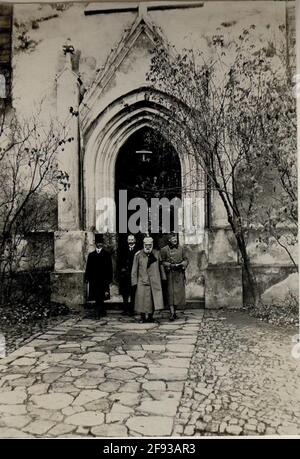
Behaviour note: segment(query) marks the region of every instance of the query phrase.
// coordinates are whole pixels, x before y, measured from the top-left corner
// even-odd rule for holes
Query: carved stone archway
[[[168,107],[171,102],[167,95],[157,94],[147,88],[140,88],[125,95],[113,103],[85,128],[83,133],[84,145],[83,172],[84,200],[84,230],[93,231],[96,225],[96,210],[97,200],[105,198],[114,199],[115,185],[115,165],[120,148],[134,132],[144,127],[155,127],[156,122],[161,130],[165,126],[169,133],[179,129],[184,133],[184,126],[177,120],[168,116]],[[202,242],[204,233],[205,211],[204,173],[197,167],[190,142],[184,136],[184,141],[179,145],[172,144],[179,156],[181,164],[183,199],[190,198],[197,202],[199,214],[203,216],[201,228],[197,227],[197,242]]]

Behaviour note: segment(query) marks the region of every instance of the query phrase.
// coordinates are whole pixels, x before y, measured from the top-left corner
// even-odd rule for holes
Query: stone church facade
[[[61,167],[70,176],[70,189],[58,195],[56,224],[49,232],[53,256],[47,261],[51,279],[52,300],[75,307],[83,304],[85,295],[83,275],[88,252],[93,249],[94,234],[97,230],[97,202],[104,198],[116,199],[116,166],[121,149],[137,132],[150,128],[157,117],[164,123],[164,113],[168,106],[167,96],[159,97],[159,104],[145,77],[150,68],[151,52],[157,37],[175,45],[177,49],[194,46],[207,48],[211,37],[222,23],[229,24],[230,33],[238,34],[240,29],[254,23],[262,29],[269,24],[275,29],[281,24],[287,24],[287,38],[290,64],[292,73],[294,24],[293,2],[221,2],[218,7],[212,2],[167,2],[145,4],[92,3],[43,5],[14,5],[12,15],[12,37],[12,55],[3,53],[1,67],[9,75],[12,62],[12,105],[20,113],[27,114],[43,99],[43,118],[58,117],[63,124],[68,118],[69,134],[75,139],[66,148],[60,160]],[[180,239],[187,249],[190,261],[187,273],[187,298],[190,306],[240,308],[243,303],[243,274],[235,241],[228,224],[223,206],[216,194],[210,195],[210,206],[207,201],[206,179],[184,152],[186,146],[182,145],[177,152],[179,161],[183,201],[188,195],[197,201],[200,211],[200,226],[191,243],[182,231]],[[249,246],[253,266],[257,274],[262,291],[286,277],[293,269],[287,256],[278,246],[271,247],[267,254],[255,244],[257,235],[252,233]],[[118,234],[106,234],[106,243],[114,255],[115,269],[118,244]],[[112,290],[112,301],[119,301],[117,279]],[[186,181],[197,184],[194,191]],[[70,106],[75,113],[79,116],[70,116]],[[2,42],[11,38],[2,34]]]

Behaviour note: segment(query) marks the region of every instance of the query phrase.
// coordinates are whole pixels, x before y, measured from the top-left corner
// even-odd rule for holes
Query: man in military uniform
[[[188,265],[188,260],[186,254],[185,249],[178,244],[178,239],[176,233],[171,233],[167,245],[161,249],[161,257],[167,278],[167,285],[166,298],[168,306],[170,310],[170,320],[174,321],[177,317],[176,312],[176,308],[185,306],[186,301],[185,292],[185,271]]]

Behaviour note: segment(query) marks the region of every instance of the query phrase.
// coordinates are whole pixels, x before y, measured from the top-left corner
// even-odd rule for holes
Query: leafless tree
[[[191,148],[186,153],[192,155],[207,177],[207,185],[210,192],[216,192],[222,201],[226,211],[227,219],[235,238],[243,266],[248,294],[248,304],[253,305],[260,303],[260,293],[252,266],[248,247],[250,230],[254,228],[267,228],[265,208],[273,208],[273,198],[290,200],[287,206],[296,225],[297,219],[296,207],[295,170],[296,114],[291,85],[286,69],[282,62],[282,43],[266,47],[264,42],[258,42],[254,25],[244,30],[236,40],[226,40],[221,33],[212,37],[211,52],[207,54],[190,49],[178,53],[174,48],[166,47],[158,42],[153,54],[151,69],[148,75],[149,82],[153,88],[172,97],[166,115],[170,126],[177,122],[183,129],[166,128],[166,124],[160,126],[164,136],[168,136],[179,146],[188,138]],[[280,184],[276,196],[269,190],[274,181]],[[158,130],[160,123],[158,119],[155,123]]]
[[[28,248],[27,237],[30,233],[40,231],[49,227],[49,221],[54,217],[52,204],[59,189],[69,187],[68,175],[59,169],[59,156],[67,141],[71,143],[72,139],[67,137],[66,128],[52,121],[45,125],[40,121],[40,111],[29,119],[19,120],[12,109],[2,107],[0,115],[0,185],[1,189],[0,198],[0,282],[1,304],[7,303],[12,293],[12,274],[24,269],[23,265],[28,255]],[[40,253],[33,254],[30,263],[31,268],[40,266],[40,260],[43,255],[43,250],[40,246]]]

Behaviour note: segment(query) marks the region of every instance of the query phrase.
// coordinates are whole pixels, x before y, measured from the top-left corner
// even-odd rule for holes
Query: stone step
[[[204,299],[200,299],[198,300],[187,300],[185,309],[204,309],[205,307],[205,301]],[[123,310],[123,303],[118,301],[108,301],[106,302],[107,310],[109,311],[113,311],[117,312]],[[88,302],[87,304],[87,308],[92,307],[90,308],[94,307],[92,302]],[[184,308],[178,308],[179,310]]]

